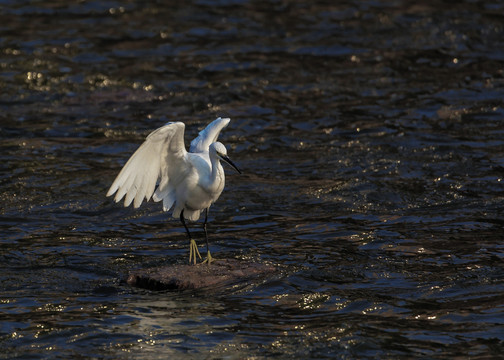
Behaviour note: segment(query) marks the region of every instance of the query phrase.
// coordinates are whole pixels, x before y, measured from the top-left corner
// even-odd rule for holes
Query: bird
[[[197,244],[192,237],[185,220],[197,221],[204,210],[205,214],[203,226],[207,250],[207,258],[201,262],[210,264],[213,260],[209,248],[207,225],[209,207],[220,197],[225,185],[225,173],[220,161],[227,163],[241,175],[241,171],[228,157],[226,147],[217,140],[221,130],[229,124],[230,119],[219,117],[202,130],[192,142],[188,153],[184,143],[185,124],[181,122],[170,122],[150,133],[145,140],[129,159],[119,173],[107,192],[107,196],[115,195],[114,199],[117,204],[124,196],[124,206],[128,207],[133,203],[134,208],[138,208],[144,200],[148,201],[152,198],[156,202],[162,201],[163,210],[167,212],[173,208],[172,214],[173,218],[179,218],[183,225],[190,242],[189,255],[189,263],[197,265],[197,257],[202,260]]]

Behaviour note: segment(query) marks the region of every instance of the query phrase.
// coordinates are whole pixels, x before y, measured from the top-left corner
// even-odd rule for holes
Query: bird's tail
[[[192,210],[184,209],[184,218],[191,221],[197,221],[200,217],[202,210]],[[180,217],[181,209],[174,209],[173,213],[172,214],[173,218],[177,218],[178,219]]]

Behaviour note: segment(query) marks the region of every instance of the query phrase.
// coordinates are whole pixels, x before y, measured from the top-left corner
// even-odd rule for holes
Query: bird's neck
[[[211,173],[209,178],[209,182],[207,186],[209,192],[217,192],[222,191],[221,187],[223,180],[223,169],[219,159],[215,158],[211,158]]]

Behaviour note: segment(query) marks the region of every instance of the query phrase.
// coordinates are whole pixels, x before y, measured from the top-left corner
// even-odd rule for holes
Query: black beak
[[[231,161],[229,157],[224,155],[220,155],[220,158],[225,162],[235,169],[239,174],[243,174],[242,173],[235,164]]]

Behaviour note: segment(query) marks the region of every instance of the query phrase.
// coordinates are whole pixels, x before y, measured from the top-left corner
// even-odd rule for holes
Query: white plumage
[[[135,152],[124,166],[107,192],[107,196],[115,195],[114,199],[117,203],[124,197],[124,206],[128,206],[132,203],[135,208],[139,207],[144,200],[163,201],[163,211],[169,211],[173,206],[173,217],[180,218],[190,238],[190,234],[183,219],[198,220],[202,211],[207,210],[218,199],[225,185],[225,176],[220,160],[225,161],[240,172],[227,156],[227,151],[224,145],[217,140],[221,130],[229,124],[230,118],[217,118],[199,133],[198,137],[191,142],[190,152],[187,152],[184,143],[184,133],[185,125],[180,122],[169,123],[149,134],[144,142]],[[206,235],[206,215],[204,226]]]

